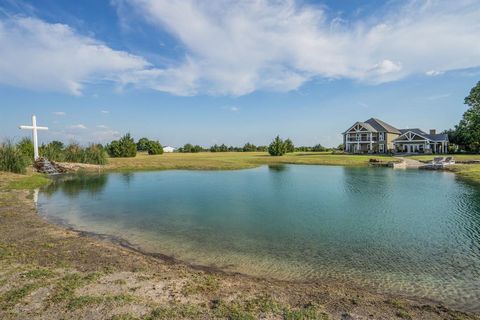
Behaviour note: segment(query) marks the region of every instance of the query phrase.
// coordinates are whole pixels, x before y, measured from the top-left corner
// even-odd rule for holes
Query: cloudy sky
[[[361,0],[255,0],[181,1],[159,0],[96,0],[74,1],[39,0],[32,1],[0,0],[0,139],[17,139],[29,133],[20,131],[16,126],[29,123],[32,112],[37,115],[39,123],[51,129],[41,134],[41,141],[49,140],[106,142],[128,131],[137,138],[143,136],[158,139],[164,144],[178,146],[188,142],[207,146],[216,143],[240,145],[248,141],[257,144],[267,144],[275,134],[292,138],[296,144],[309,145],[320,143],[331,147],[341,142],[340,133],[356,121],[377,117],[398,127],[447,129],[457,123],[464,111],[463,99],[480,77],[480,2],[476,0],[371,1]]]

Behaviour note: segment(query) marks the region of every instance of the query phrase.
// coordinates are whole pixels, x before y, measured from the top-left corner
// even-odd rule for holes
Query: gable
[[[417,132],[411,131],[407,131],[394,140],[395,141],[430,141],[430,139],[424,136]]]
[[[354,125],[344,132],[344,134],[350,133],[369,132],[376,132],[376,130],[370,125],[366,123],[358,122],[354,124]]]

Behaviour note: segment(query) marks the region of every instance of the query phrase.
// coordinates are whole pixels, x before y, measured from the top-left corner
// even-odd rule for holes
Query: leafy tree
[[[292,141],[290,140],[292,139],[286,139],[284,142],[286,150],[287,153],[291,153],[295,151],[295,148]]]
[[[147,151],[149,155],[156,155],[163,154],[163,148],[159,141],[155,141],[149,140],[146,145],[146,151]]]
[[[343,151],[345,148],[344,149],[344,144],[342,144],[344,143],[340,144],[337,146],[337,150],[339,150]]]
[[[323,152],[327,151],[327,148],[321,145],[322,144],[318,144],[312,147],[312,151],[317,152]]]
[[[107,151],[111,157],[135,157],[137,150],[137,146],[132,138],[129,133],[128,133],[118,140],[115,140],[105,147]]]
[[[248,142],[243,146],[242,151],[245,152],[253,152],[257,150],[256,146]]]
[[[271,156],[282,156],[287,152],[285,143],[277,134],[277,136],[268,147],[268,151]]]
[[[446,131],[449,136],[449,140],[454,143],[464,147],[467,151],[480,152],[480,80],[471,90],[468,96],[465,98],[464,103],[470,107],[463,115],[463,117],[454,130]]]
[[[266,146],[257,146],[256,151],[261,152],[266,152],[268,151],[268,147]]]
[[[148,138],[142,137],[144,138],[140,138],[137,143],[137,151],[147,151],[147,144],[148,144],[150,140]]]

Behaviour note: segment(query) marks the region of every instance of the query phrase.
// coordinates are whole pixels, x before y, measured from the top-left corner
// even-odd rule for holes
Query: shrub
[[[327,148],[321,145],[322,144],[318,144],[312,147],[312,149],[313,152],[323,152],[327,151]]]
[[[112,157],[135,157],[137,150],[137,146],[134,141],[131,137],[129,133],[128,133],[118,140],[114,140],[108,145],[106,147],[108,154]]]
[[[17,148],[26,158],[29,162],[29,163],[33,163],[34,153],[34,148],[32,140],[28,138],[22,138],[17,144]]]
[[[0,145],[0,170],[5,171],[17,173],[26,173],[26,168],[29,164],[27,157],[19,148],[9,141]],[[33,152],[32,157],[33,159]]]
[[[66,162],[83,163],[85,162],[85,152],[83,148],[77,143],[70,143],[65,149],[64,153],[64,157]]]
[[[62,142],[58,141],[53,141],[46,145],[42,145],[39,149],[39,152],[40,156],[47,158],[47,159],[52,161],[61,162],[65,161],[64,146]]]
[[[163,148],[161,144],[157,141],[154,141],[150,140],[146,145],[146,151],[147,151],[149,155],[156,155],[163,154]]]
[[[147,138],[142,138],[138,140],[137,145],[137,151],[148,151],[147,147],[150,140]]]
[[[268,150],[269,154],[273,156],[281,156],[285,154],[286,152],[286,146],[283,140],[278,136],[272,141],[273,142],[269,145]]]
[[[108,160],[107,159],[107,154],[102,145],[96,144],[90,144],[84,151],[84,163],[102,165],[107,164]]]
[[[287,153],[291,153],[295,151],[295,148],[292,141],[290,139],[286,139],[284,142],[286,150]]]
[[[243,152],[252,152],[256,151],[257,147],[256,146],[252,144],[247,142],[243,147]]]
[[[195,146],[189,143],[188,143],[183,146],[183,147],[179,149],[180,152],[187,153],[197,153],[203,151],[203,149],[201,146],[197,145],[195,145]]]

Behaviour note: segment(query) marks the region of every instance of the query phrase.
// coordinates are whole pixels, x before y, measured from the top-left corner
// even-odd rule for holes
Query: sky
[[[211,1],[189,0],[92,0],[74,1],[38,0],[0,0],[0,140],[17,139],[31,135],[17,126],[30,124],[32,114],[36,114],[38,125],[48,126],[49,130],[39,134],[40,142],[57,141],[86,143],[93,142],[106,143],[128,132],[136,138],[145,137],[159,140],[163,145],[180,146],[187,143],[209,146],[214,144],[241,145],[247,142],[265,146],[277,135],[292,139],[296,145],[315,145],[335,146],[342,142],[341,133],[354,123],[376,117],[399,128],[413,128],[445,130],[454,126],[465,111],[464,98],[480,79],[480,0],[404,0],[400,1],[334,0],[219,0]]]

